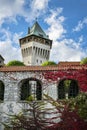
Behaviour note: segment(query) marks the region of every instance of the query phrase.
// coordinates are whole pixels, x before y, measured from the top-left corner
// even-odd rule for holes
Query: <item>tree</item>
[[[60,120],[61,118],[60,122],[55,122],[52,126],[48,126],[48,129],[51,130],[83,130],[81,129],[87,130],[87,93],[81,93],[75,98],[74,98],[66,100],[60,100],[56,101],[52,98],[47,95],[45,95],[48,100],[52,105],[56,107],[56,108],[60,114]]]
[[[6,129],[7,128],[11,128],[9,127],[12,126],[13,130],[47,130],[83,130],[87,130],[87,95],[86,93],[82,93],[75,98],[70,99],[66,100],[67,99],[62,100],[58,100],[58,101],[55,100],[51,97],[47,95],[44,95],[47,102],[51,104],[52,104],[53,108],[45,108],[44,105],[47,105],[43,103],[45,102],[39,102],[32,100],[28,99],[31,101],[27,102],[30,107],[26,109],[24,109],[22,113],[20,113],[17,115],[12,116],[11,123],[9,126],[5,124]],[[46,118],[45,116],[46,114],[49,115],[49,117]],[[54,116],[50,118],[50,114]]]
[[[77,111],[80,117],[86,121],[87,121],[87,93],[83,93],[81,92],[76,98],[72,100],[73,101],[69,103],[73,106],[75,107],[73,108],[79,108],[77,110],[79,111]]]
[[[53,61],[47,61],[43,63],[42,66],[47,66],[51,65],[55,65],[57,64]]]
[[[15,60],[11,61],[9,61],[6,66],[25,66],[23,62]]]
[[[82,59],[80,63],[82,65],[83,65],[87,64],[87,57],[86,57]]]

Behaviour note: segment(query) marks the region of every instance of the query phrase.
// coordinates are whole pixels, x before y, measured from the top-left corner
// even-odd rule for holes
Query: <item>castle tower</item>
[[[49,38],[42,29],[38,23],[39,22],[35,22],[33,26],[30,28],[28,28],[28,35],[20,39],[19,39],[21,50],[22,55],[24,64],[27,65],[40,65],[44,62],[49,60],[50,52],[52,45],[52,40],[49,39]]]

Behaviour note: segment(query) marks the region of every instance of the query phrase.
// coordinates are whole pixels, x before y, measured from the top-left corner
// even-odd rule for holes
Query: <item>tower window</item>
[[[29,37],[28,39],[28,43],[30,41]]]
[[[37,62],[38,64],[38,60],[37,58]]]
[[[26,43],[26,39],[25,40],[24,38],[23,43]]]
[[[49,41],[46,41],[45,44],[49,45]]]

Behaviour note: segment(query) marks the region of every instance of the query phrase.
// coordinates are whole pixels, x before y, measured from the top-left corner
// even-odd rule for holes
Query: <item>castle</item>
[[[1,99],[0,108],[0,121],[3,122],[8,122],[9,120],[7,114],[19,113],[23,107],[25,110],[28,106],[26,102],[26,98],[33,94],[34,100],[39,101],[43,101],[44,99],[44,93],[47,94],[56,100],[58,99],[62,99],[67,98],[76,97],[80,91],[87,91],[87,65],[82,65],[82,66],[78,64],[74,65],[66,65],[48,66],[43,67],[41,66],[37,66],[44,62],[44,61],[49,60],[50,52],[50,50],[52,46],[52,42],[44,32],[41,28],[37,22],[31,27],[33,28],[29,29],[28,30],[28,34],[26,37],[19,39],[24,63],[28,66],[18,66],[4,67],[0,67],[0,101]],[[71,81],[70,82],[68,93],[65,93],[63,83],[67,80]],[[0,124],[0,130],[4,130],[4,128],[2,124]]]
[[[50,50],[52,46],[52,40],[49,39],[49,38],[42,29],[38,23],[39,22],[35,22],[33,26],[30,28],[28,28],[28,32],[27,36],[24,37],[20,39],[19,38],[21,50],[24,64],[28,66],[29,65],[40,65],[44,62],[49,60],[50,54]]]

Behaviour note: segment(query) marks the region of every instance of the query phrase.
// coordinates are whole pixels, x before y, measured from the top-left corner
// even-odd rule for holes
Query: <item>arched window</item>
[[[21,100],[23,100],[27,99],[30,95],[30,86],[29,81],[26,81],[22,84],[21,89]]]
[[[41,100],[42,98],[42,89],[41,82],[39,80],[31,78],[31,79],[24,80],[21,86],[21,100],[25,100],[31,96],[32,96],[34,100]]]
[[[75,80],[71,80],[70,85],[69,94],[69,98],[74,97],[76,97],[77,96],[79,91],[77,82]]]
[[[58,99],[64,99],[65,97],[65,91],[64,86],[64,82],[60,82],[59,86],[58,87]]]
[[[65,99],[72,98],[73,98],[77,96],[79,91],[79,87],[78,86],[77,81],[73,80],[67,80],[69,79],[60,81],[59,85],[58,86],[58,99],[62,99],[67,98]]]
[[[2,81],[0,81],[0,100],[3,101],[4,99],[4,85]]]

